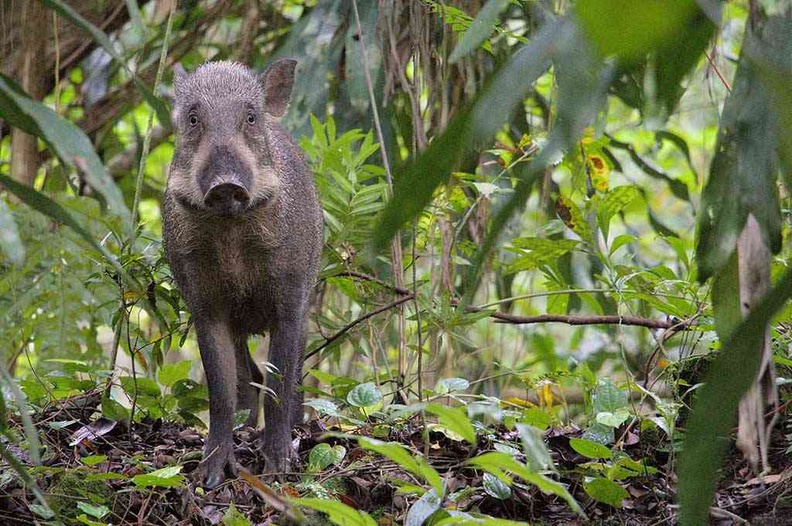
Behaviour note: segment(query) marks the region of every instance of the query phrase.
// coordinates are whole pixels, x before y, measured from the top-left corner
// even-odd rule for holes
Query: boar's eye
[[[194,127],[198,124],[198,117],[196,113],[190,113],[188,117],[188,121],[190,125]]]
[[[250,126],[251,125],[255,124],[256,120],[256,115],[253,113],[251,112],[247,114],[247,122]]]

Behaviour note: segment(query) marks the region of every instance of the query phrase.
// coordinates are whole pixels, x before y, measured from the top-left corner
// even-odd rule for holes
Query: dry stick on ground
[[[676,332],[689,329],[695,325],[694,320],[658,320],[633,316],[605,315],[593,315],[575,316],[546,314],[528,317],[514,315],[496,311],[488,315],[498,322],[518,325],[554,322],[565,323],[571,325],[587,325],[608,324],[638,326],[653,329],[663,329]],[[354,271],[344,271],[331,277],[346,276],[376,283],[392,290],[401,295],[398,299],[365,314],[350,322],[332,336],[325,338],[325,342],[315,349],[305,354],[307,359],[317,354],[362,322],[378,314],[386,311],[414,298],[414,294],[406,289],[388,284],[377,277]],[[467,312],[480,312],[486,309],[476,307],[467,307]]]

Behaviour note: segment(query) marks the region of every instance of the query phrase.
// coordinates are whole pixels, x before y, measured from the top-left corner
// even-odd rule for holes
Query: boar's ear
[[[296,60],[292,59],[280,59],[275,62],[262,74],[261,79],[264,91],[264,99],[265,111],[272,116],[276,118],[282,118],[285,114],[289,104],[294,80],[294,72],[296,65]]]
[[[173,89],[177,96],[179,95],[185,79],[187,74],[183,66],[177,61],[173,66]]]

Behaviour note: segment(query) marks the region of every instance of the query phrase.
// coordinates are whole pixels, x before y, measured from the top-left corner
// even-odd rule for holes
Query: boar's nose
[[[217,183],[209,189],[204,197],[204,204],[209,210],[222,215],[234,215],[242,212],[247,208],[250,201],[250,197],[248,192],[245,187],[239,184],[230,182]]]

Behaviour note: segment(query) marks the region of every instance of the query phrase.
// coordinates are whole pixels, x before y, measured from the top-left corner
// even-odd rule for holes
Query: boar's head
[[[174,74],[175,99],[173,119],[176,136],[176,146],[168,180],[169,190],[177,200],[187,207],[222,216],[235,216],[268,204],[277,197],[280,182],[273,161],[273,154],[278,147],[270,142],[269,124],[285,115],[293,86],[295,60],[283,59],[275,62],[264,74],[258,75],[242,64],[230,62],[213,62],[205,64],[188,74],[177,63]]]

